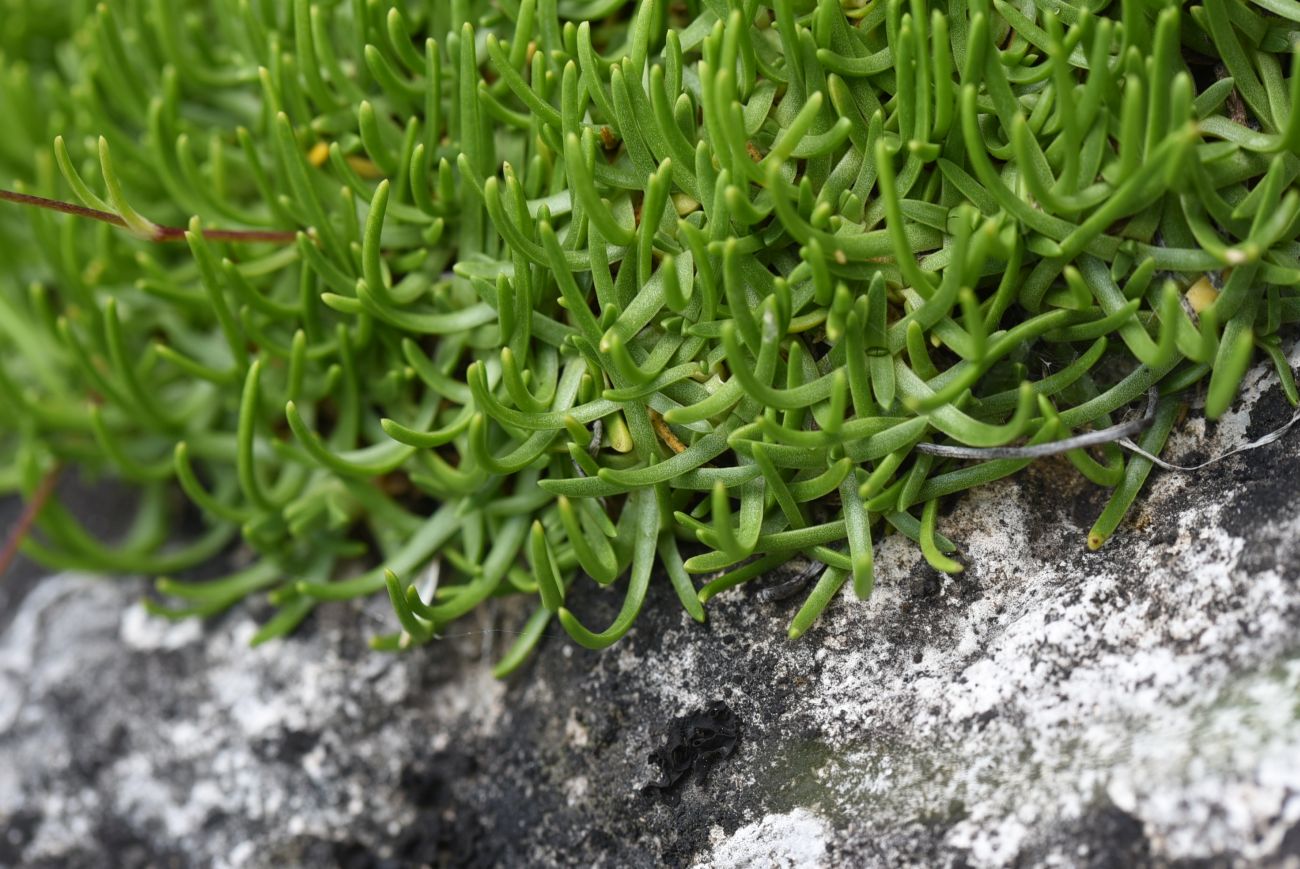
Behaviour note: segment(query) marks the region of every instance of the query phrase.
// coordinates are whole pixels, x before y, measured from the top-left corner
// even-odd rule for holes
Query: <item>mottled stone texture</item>
[[[60,866],[703,865],[711,866],[1300,865],[1300,437],[1298,431],[1282,441],[1189,475],[1158,472],[1131,519],[1100,553],[1086,552],[1083,535],[1105,497],[1058,460],[954,501],[940,526],[961,545],[966,572],[946,578],[931,571],[908,542],[889,537],[878,546],[878,589],[866,603],[842,596],[818,625],[797,643],[784,639],[797,600],[766,604],[746,587],[713,602],[707,626],[693,625],[659,582],[633,634],[608,652],[592,654],[552,635],[527,670],[503,684],[488,673],[526,612],[510,600],[456,627],[446,640],[399,658],[367,652],[364,637],[392,621],[384,600],[323,608],[297,636],[252,651],[245,645],[262,613],[249,605],[207,624],[164,625],[139,608],[142,584],[59,575],[9,599],[0,628],[0,864]],[[1214,427],[1189,414],[1166,454],[1189,461],[1229,449],[1280,425],[1290,414],[1273,377],[1252,373],[1244,403]],[[646,757],[669,742],[675,723],[719,700],[735,714],[739,739],[672,789],[642,789],[659,774]],[[591,625],[613,616],[619,594],[583,591],[573,603]]]

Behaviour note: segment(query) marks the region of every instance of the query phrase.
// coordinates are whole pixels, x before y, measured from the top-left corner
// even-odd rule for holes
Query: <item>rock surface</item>
[[[366,651],[365,637],[391,620],[384,600],[324,608],[293,638],[251,650],[246,645],[262,613],[247,605],[207,624],[166,625],[147,616],[138,603],[143,585],[62,574],[39,583],[0,620],[0,865],[115,866],[697,865],[702,866],[1300,865],[1300,433],[1188,475],[1157,471],[1129,521],[1101,552],[1089,553],[1082,541],[1105,496],[1056,460],[956,500],[940,527],[961,546],[967,571],[949,578],[930,571],[911,544],[894,536],[879,543],[877,592],[865,603],[843,594],[807,636],[789,643],[784,630],[798,602],[762,603],[744,586],[712,602],[707,626],[692,624],[660,582],[631,636],[604,654],[588,652],[552,635],[522,674],[500,683],[489,672],[525,613],[515,601],[469,619],[441,643],[395,658]],[[1272,375],[1254,371],[1240,409],[1209,427],[1192,411],[1165,454],[1188,463],[1232,448],[1281,425],[1291,414]],[[643,789],[659,772],[646,761],[680,719],[719,701],[740,723],[735,747],[669,790]],[[613,593],[580,595],[575,605],[594,625],[620,603]]]

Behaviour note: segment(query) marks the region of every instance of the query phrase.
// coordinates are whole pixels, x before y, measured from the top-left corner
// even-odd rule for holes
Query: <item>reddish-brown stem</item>
[[[53,492],[61,469],[57,466],[44,476],[36,490],[28,501],[0,551],[0,578],[4,575],[16,557],[22,544]]]
[[[103,221],[121,227],[126,227],[125,221],[118,215],[62,201],[0,189],[0,199],[20,204],[30,205],[77,216]]]
[[[99,221],[127,229],[127,224],[119,215],[63,201],[0,189],[0,200],[31,206]],[[204,229],[203,238],[214,241],[261,242],[281,244],[294,243],[298,234],[294,231],[270,230],[238,230]],[[150,240],[156,242],[172,242],[183,241],[187,232],[184,228],[155,225],[153,235]]]

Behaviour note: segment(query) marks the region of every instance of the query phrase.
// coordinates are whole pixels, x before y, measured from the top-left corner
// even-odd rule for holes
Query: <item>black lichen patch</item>
[[[1014,866],[1037,866],[1065,858],[1073,865],[1087,869],[1109,869],[1113,867],[1152,866],[1152,850],[1141,820],[1104,798],[1075,822],[1064,824],[1060,828],[1023,848],[1014,861]]]
[[[21,809],[0,823],[0,866],[14,866],[19,865],[26,847],[33,837],[42,820],[41,814],[35,810]]]
[[[676,719],[669,725],[663,746],[649,753],[649,762],[659,769],[659,778],[645,785],[646,792],[658,791],[664,793],[674,789],[692,773],[700,784],[705,783],[710,767],[734,753],[739,737],[739,722],[733,711],[725,702],[718,699],[702,710],[698,710]]]
[[[109,812],[102,815],[94,825],[92,837],[100,854],[81,862],[74,860],[69,865],[85,865],[89,866],[108,865],[125,869],[178,869],[189,862],[172,843],[161,841],[156,830],[135,820]],[[105,855],[111,859],[106,862],[100,862]]]
[[[1293,430],[1281,441],[1237,456],[1202,472],[1204,483],[1210,490],[1206,493],[1226,502],[1220,514],[1220,523],[1227,532],[1254,542],[1258,537],[1263,518],[1294,514],[1300,488],[1295,463],[1287,460],[1292,450],[1285,443],[1298,434]],[[1294,412],[1278,387],[1264,394],[1252,409],[1247,434],[1248,439],[1256,439],[1280,427]],[[1250,497],[1231,497],[1238,488],[1248,489]]]
[[[1279,857],[1300,857],[1300,821],[1290,827],[1284,835],[1281,843],[1277,852]]]
[[[253,747],[258,756],[270,760],[277,760],[292,766],[300,765],[302,761],[318,744],[320,737],[318,733],[298,729],[284,728],[277,734],[255,743]]]
[[[1259,399],[1251,409],[1247,425],[1246,438],[1252,441],[1263,437],[1283,427],[1291,419],[1295,410],[1286,399],[1280,384],[1275,383],[1261,395]]]
[[[455,803],[449,782],[466,779],[478,772],[478,764],[472,756],[464,753],[443,751],[434,753],[428,758],[410,762],[403,768],[400,778],[400,790],[413,805],[422,809],[441,809]]]

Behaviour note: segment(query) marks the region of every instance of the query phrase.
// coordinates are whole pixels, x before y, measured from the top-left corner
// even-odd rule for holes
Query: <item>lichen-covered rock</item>
[[[910,545],[886,538],[877,550],[879,585],[868,602],[842,595],[808,635],[789,643],[783,630],[797,602],[761,603],[748,587],[713,602],[706,626],[693,624],[661,587],[626,641],[603,653],[587,652],[554,635],[526,671],[502,684],[488,673],[525,611],[507,599],[428,648],[395,658],[366,651],[364,639],[391,619],[381,602],[325,608],[293,638],[249,650],[257,612],[246,606],[206,625],[168,625],[146,616],[137,601],[143,586],[65,575],[40,582],[0,625],[0,865],[114,866],[697,865],[1300,865],[1300,433],[1189,475],[1157,471],[1131,522],[1099,553],[1086,552],[1083,533],[1105,497],[1057,460],[961,498],[940,523],[961,546],[968,570],[950,578],[933,573]],[[1190,461],[1229,449],[1279,426],[1290,414],[1273,377],[1252,373],[1241,408],[1208,428],[1194,412],[1180,426],[1166,455]],[[645,788],[661,771],[647,762],[681,724],[717,701],[735,714],[734,747],[670,788]],[[574,601],[593,625],[614,614],[618,594]]]

